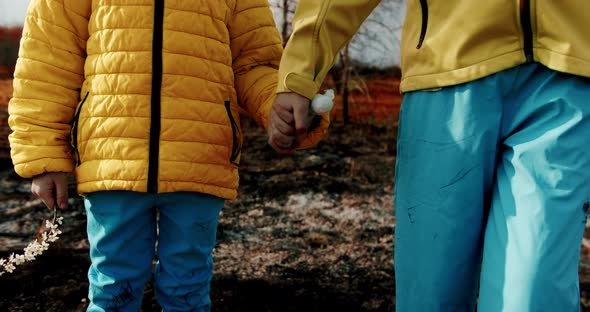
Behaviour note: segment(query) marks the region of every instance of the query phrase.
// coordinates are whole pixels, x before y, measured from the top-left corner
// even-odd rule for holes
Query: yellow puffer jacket
[[[14,96],[9,105],[12,157],[17,173],[24,177],[32,177],[47,172],[71,172],[76,169],[79,193],[112,190],[123,190],[153,193],[183,191],[201,192],[229,199],[236,197],[242,135],[238,112],[244,111],[262,125],[266,125],[275,95],[278,66],[282,51],[281,40],[266,0],[126,0],[110,1],[88,0],[32,0],[27,14],[14,81]]]
[[[402,82],[400,87],[403,92],[454,85],[470,81],[528,62],[539,62],[554,70],[582,76],[590,77],[590,17],[590,2],[586,0],[492,0],[470,1],[448,0],[408,0],[406,18],[402,34]],[[361,23],[378,4],[380,0],[300,0],[293,21],[294,32],[285,50],[280,69],[278,92],[293,91],[311,98],[325,77],[338,52],[354,33]]]

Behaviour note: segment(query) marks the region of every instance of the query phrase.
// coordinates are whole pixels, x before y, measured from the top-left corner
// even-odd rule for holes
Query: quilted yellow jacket
[[[469,1],[451,0],[408,0],[406,16],[402,34],[402,81],[400,87],[403,92],[448,86],[468,82],[528,62],[538,62],[554,70],[590,78],[590,0],[473,0]],[[355,32],[361,23],[380,2],[379,0],[300,0],[293,21],[293,34],[286,47],[280,68],[278,92],[293,91],[310,98],[314,95],[333,63],[338,52]]]
[[[32,0],[28,9],[14,81],[14,95],[9,105],[10,140],[12,157],[17,173],[24,177],[32,177],[47,172],[76,172],[79,193],[112,190],[123,190],[153,193],[183,191],[201,192],[228,199],[236,198],[242,135],[238,112],[244,111],[261,125],[265,125],[274,99],[282,45],[267,0]]]

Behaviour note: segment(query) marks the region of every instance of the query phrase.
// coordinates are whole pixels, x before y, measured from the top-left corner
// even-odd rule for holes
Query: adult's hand
[[[67,208],[68,202],[68,189],[67,174],[62,172],[57,172],[53,173],[46,173],[33,178],[31,186],[31,192],[36,196],[41,199],[50,210],[53,210],[56,206],[63,210]]]
[[[307,116],[310,104],[310,100],[296,93],[279,93],[276,98],[273,104],[273,108],[271,112],[268,127],[268,143],[278,152],[282,154],[292,153],[299,142],[301,142],[307,137]]]

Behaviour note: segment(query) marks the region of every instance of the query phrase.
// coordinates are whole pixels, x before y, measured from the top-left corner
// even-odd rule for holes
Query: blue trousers
[[[154,279],[156,298],[165,311],[210,311],[211,304],[209,294],[213,268],[212,252],[215,244],[218,218],[224,203],[223,199],[202,194],[185,192],[158,194],[113,191],[87,194],[84,201],[86,209],[88,223],[87,228],[90,247],[91,266],[88,273],[90,305],[86,311],[97,312],[108,311],[135,312],[140,310],[145,285],[152,275],[152,264],[154,260],[157,240],[157,261],[154,271]],[[159,211],[159,223],[156,224],[156,210]]]
[[[400,117],[394,203],[396,212],[395,247],[396,307],[399,312],[476,311],[483,312],[580,311],[578,271],[581,240],[585,228],[586,214],[590,200],[590,79],[555,72],[537,64],[526,64],[470,83],[428,91],[411,92],[405,95]]]

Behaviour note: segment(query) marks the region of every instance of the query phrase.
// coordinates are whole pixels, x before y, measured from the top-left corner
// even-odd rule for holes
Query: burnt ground
[[[215,270],[211,293],[214,311],[393,311],[394,278],[393,274],[393,229],[394,223],[392,198],[395,145],[395,128],[368,125],[334,126],[326,142],[314,149],[288,156],[278,156],[266,143],[265,132],[246,124],[246,141],[242,158],[240,195],[238,199],[227,203],[220,219],[215,257]],[[71,198],[69,209],[63,213],[64,223],[60,240],[35,261],[22,265],[12,274],[0,277],[0,311],[85,311],[87,290],[88,246],[85,236],[85,216],[81,198]],[[29,194],[29,181],[18,178],[13,172],[9,161],[5,159],[0,168],[0,256],[5,258],[12,252],[19,252],[33,239],[40,224],[51,215],[43,205]],[[147,285],[144,298],[143,311],[159,311],[151,286]]]
[[[215,257],[215,271],[211,293],[214,311],[394,311],[393,233],[394,223],[392,199],[396,128],[367,125],[335,125],[326,141],[315,149],[289,156],[278,156],[266,145],[265,132],[247,125],[247,140],[242,158],[240,195],[238,199],[227,203],[220,219]],[[85,216],[80,198],[71,198],[71,208],[62,214],[65,218],[61,239],[36,261],[23,265],[14,273],[0,278],[0,311],[85,311],[87,290],[88,246],[85,236]],[[29,196],[29,181],[20,179],[12,172],[9,161],[4,161],[0,175],[0,258],[19,251],[33,238],[40,223],[51,216],[40,202]],[[590,264],[584,254],[580,266],[583,311],[590,311]],[[144,296],[143,311],[159,311],[152,289],[148,283]]]

